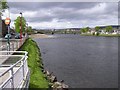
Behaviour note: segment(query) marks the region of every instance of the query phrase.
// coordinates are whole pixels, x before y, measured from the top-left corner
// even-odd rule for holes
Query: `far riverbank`
[[[97,35],[89,34],[79,34],[82,36],[95,36],[108,37],[119,37],[120,35],[118,34],[101,34]]]
[[[28,37],[35,38],[48,38],[48,35],[44,34],[32,34]]]

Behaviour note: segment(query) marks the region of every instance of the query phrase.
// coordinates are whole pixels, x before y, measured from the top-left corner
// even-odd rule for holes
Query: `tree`
[[[5,9],[9,8],[6,0],[0,0],[0,15],[2,15],[2,13]]]
[[[26,30],[26,33],[30,34],[29,35],[33,33],[34,33],[35,29],[34,32],[31,26],[28,26]]]
[[[81,32],[84,33],[88,32],[90,28],[88,27],[84,28],[83,29],[82,27]]]
[[[27,32],[32,32],[32,28],[33,27],[29,26],[28,25]]]
[[[21,17],[19,15],[15,21],[14,19],[15,31],[18,33],[20,33],[20,27],[22,24],[22,31],[24,34],[26,27],[26,21],[24,17],[22,17],[22,21],[21,22]]]
[[[101,33],[99,33],[100,28],[101,27],[97,26],[96,25],[95,30],[97,33],[94,34],[97,36]]]
[[[2,32],[1,34],[2,30],[2,20],[1,15],[2,17],[2,13],[5,9],[9,8],[7,4],[6,0],[0,0],[0,36],[2,36]]]
[[[95,30],[97,33],[100,29],[100,27],[98,26],[97,27],[96,25]]]
[[[88,26],[87,28],[86,26],[85,31],[88,32],[90,28]]]
[[[106,28],[106,32],[111,32],[113,30],[112,26],[107,26]]]
[[[86,32],[84,27],[83,29],[82,27],[81,32],[84,33]]]

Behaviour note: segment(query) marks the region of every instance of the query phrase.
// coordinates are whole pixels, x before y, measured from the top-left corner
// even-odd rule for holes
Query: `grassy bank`
[[[45,76],[42,71],[43,67],[41,56],[40,51],[36,43],[37,42],[35,42],[30,38],[28,39],[27,39],[23,46],[22,45],[21,50],[24,50],[28,52],[28,65],[30,69],[30,75],[31,73],[30,78],[30,83],[29,87],[32,88],[49,88],[49,82],[47,81]]]

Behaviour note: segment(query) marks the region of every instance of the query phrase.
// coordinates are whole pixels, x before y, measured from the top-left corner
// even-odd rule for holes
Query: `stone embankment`
[[[49,71],[44,70],[43,72],[46,76],[47,78],[50,82],[51,88],[54,90],[68,90],[69,86],[64,83],[64,80],[59,81],[61,82],[58,81],[56,76],[52,74],[54,73],[52,72],[53,73],[49,73]]]

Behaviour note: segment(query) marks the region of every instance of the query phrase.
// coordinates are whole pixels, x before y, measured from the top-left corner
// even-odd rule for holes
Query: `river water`
[[[35,40],[38,44],[41,50],[42,57],[45,69],[49,70],[49,71],[54,73],[54,75],[56,75],[58,80],[64,80],[66,84],[73,88],[117,88],[118,86],[118,39],[115,37],[106,37],[88,36],[72,35],[66,34],[68,35],[53,35],[53,37],[49,38],[39,39],[35,39]]]

